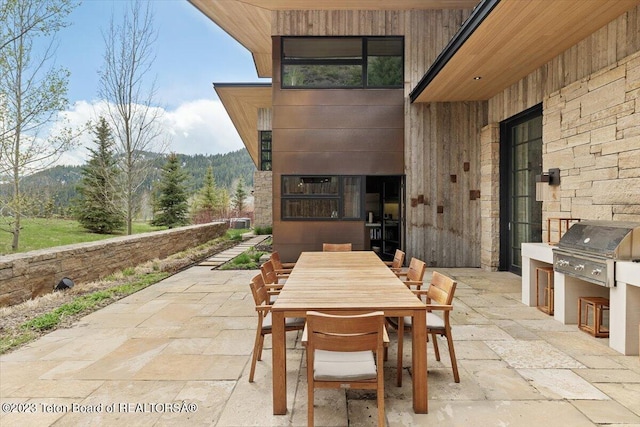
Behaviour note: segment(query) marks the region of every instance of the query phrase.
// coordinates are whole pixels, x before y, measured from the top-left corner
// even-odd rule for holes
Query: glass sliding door
[[[542,174],[542,108],[538,106],[502,124],[501,147],[501,269],[511,271],[517,274],[521,274],[522,267],[521,254],[521,244],[527,242],[542,242],[542,202],[536,201],[535,192],[536,175]]]

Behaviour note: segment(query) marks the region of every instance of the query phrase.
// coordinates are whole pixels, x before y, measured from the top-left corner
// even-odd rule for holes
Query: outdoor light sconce
[[[536,201],[543,201],[548,199],[549,193],[549,186],[558,186],[560,183],[560,168],[551,168],[548,172],[544,172],[540,175],[536,175]]]

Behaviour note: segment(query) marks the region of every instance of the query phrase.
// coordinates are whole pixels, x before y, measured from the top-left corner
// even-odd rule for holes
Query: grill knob
[[[582,264],[578,264],[580,265],[576,265],[575,270],[576,271],[583,271],[584,269],[584,265]]]
[[[602,271],[601,269],[595,269],[592,271],[592,275],[597,276],[601,275]]]

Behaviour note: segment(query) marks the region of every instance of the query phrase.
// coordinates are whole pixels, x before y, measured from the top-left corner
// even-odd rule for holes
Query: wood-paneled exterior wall
[[[426,11],[277,11],[272,14],[274,71],[273,75],[274,245],[285,257],[295,258],[300,250],[317,250],[319,241],[351,240],[357,250],[364,244],[364,223],[351,221],[335,222],[280,221],[280,178],[281,174],[316,173],[387,175],[406,174],[405,247],[408,257],[415,256],[437,266],[480,266],[480,221],[479,200],[480,178],[480,131],[486,123],[486,102],[423,105],[410,104],[408,95],[469,14],[471,10],[431,10]],[[280,90],[280,45],[278,36],[330,36],[405,36],[405,83],[403,91],[357,90]]]

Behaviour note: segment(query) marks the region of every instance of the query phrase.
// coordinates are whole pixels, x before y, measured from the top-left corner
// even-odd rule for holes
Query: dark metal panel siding
[[[353,106],[362,105],[402,105],[404,102],[403,89],[313,89],[286,89],[274,91],[273,98],[273,105],[325,106],[338,105],[349,105]]]
[[[326,152],[349,151],[368,153],[366,152],[396,152],[403,153],[402,147],[397,144],[390,144],[389,141],[396,141],[403,138],[404,129],[399,128],[351,129],[347,132],[343,129],[278,129],[279,142],[276,151],[283,152],[324,151]],[[354,143],[354,141],[362,141],[362,143]]]
[[[346,106],[340,105],[318,106],[281,105],[274,107],[273,128],[298,129],[381,129],[402,127],[404,117],[402,105],[391,106],[385,105],[380,106],[374,105],[354,105]]]
[[[338,153],[334,152],[316,151],[318,152],[286,152],[278,154],[278,172],[282,174],[347,175],[401,175],[403,167],[403,152],[388,152],[366,153],[347,151]]]
[[[404,175],[404,89],[320,89],[314,90],[280,89],[280,37],[273,37],[273,57],[274,61],[272,122],[273,130],[273,225],[274,247],[288,261],[295,261],[302,250],[321,250],[322,242],[351,242],[356,250],[364,249],[365,229],[363,221],[281,221],[281,174],[374,175]]]
[[[288,262],[296,261],[302,251],[321,251],[323,242],[340,243],[352,242],[353,250],[364,250],[365,228],[364,221],[275,221],[273,225],[274,249],[279,252],[282,258]]]

